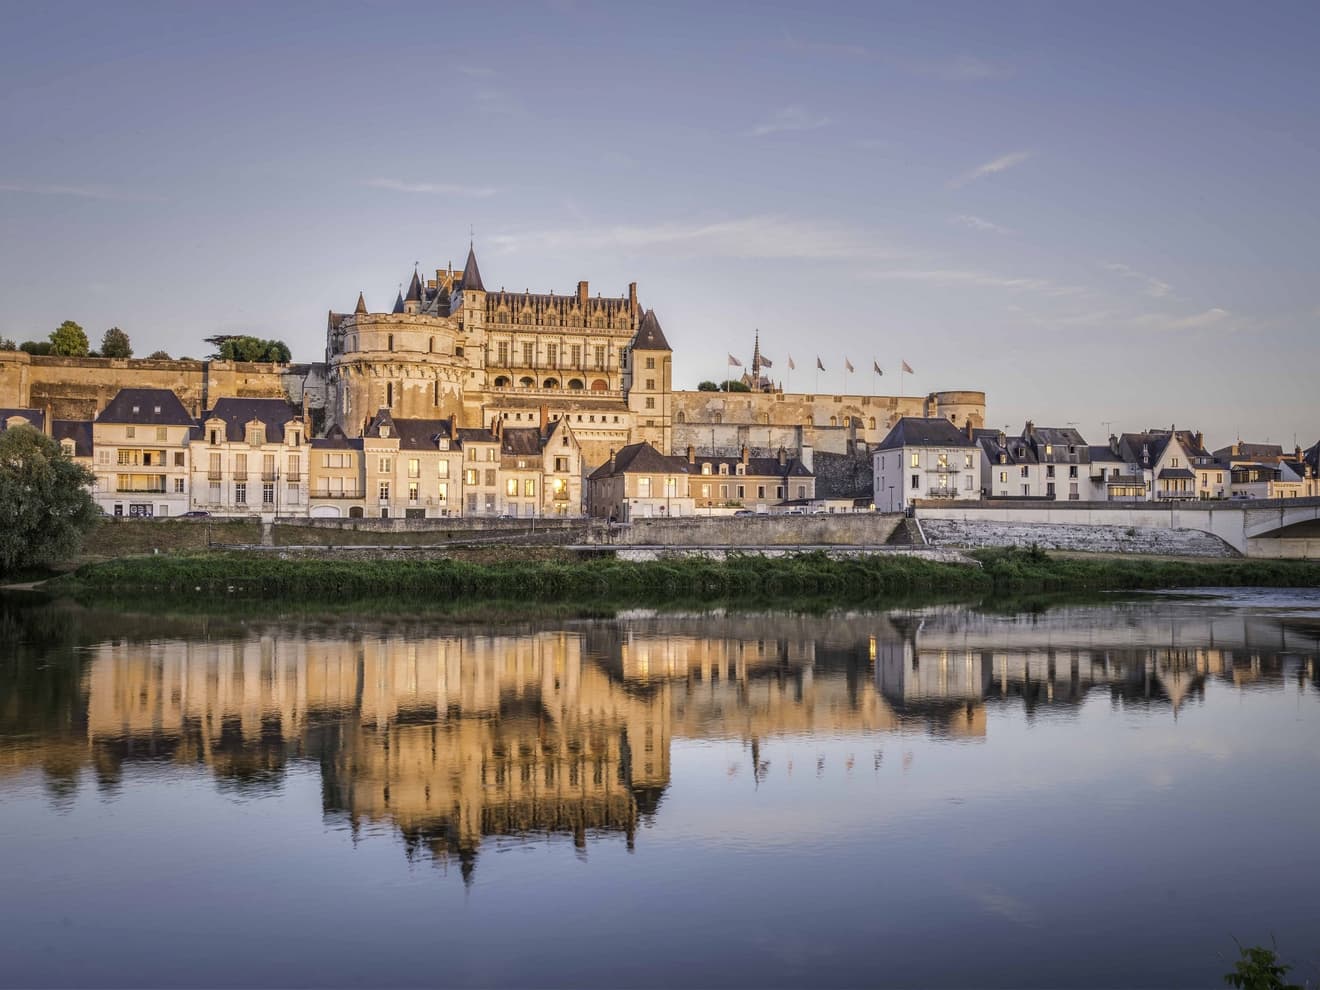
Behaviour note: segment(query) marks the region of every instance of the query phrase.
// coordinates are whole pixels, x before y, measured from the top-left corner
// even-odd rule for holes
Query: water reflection
[[[0,794],[9,780],[39,770],[56,808],[67,806],[85,780],[113,796],[129,766],[200,769],[235,796],[271,793],[294,764],[320,768],[323,815],[356,831],[368,825],[397,830],[409,855],[455,864],[470,882],[483,843],[494,837],[563,834],[580,846],[616,834],[632,847],[639,826],[655,819],[671,782],[671,750],[676,740],[741,741],[753,776],[768,770],[758,754],[765,741],[782,737],[841,738],[916,732],[957,741],[985,740],[1000,708],[1067,719],[1098,694],[1116,706],[1139,706],[1175,719],[1216,681],[1240,690],[1286,683],[1314,691],[1320,622],[1311,608],[1208,608],[1200,602],[1136,602],[1004,615],[953,607],[813,617],[786,615],[628,616],[614,621],[488,631],[416,621],[228,625],[198,620],[123,619],[73,608],[11,608],[0,616],[0,633],[10,657],[0,669]]]

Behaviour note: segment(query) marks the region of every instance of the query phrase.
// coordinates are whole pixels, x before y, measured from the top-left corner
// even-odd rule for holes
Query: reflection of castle
[[[798,616],[640,617],[564,630],[484,635],[424,631],[302,635],[285,629],[245,639],[108,640],[95,645],[76,685],[48,685],[73,699],[55,723],[40,725],[12,709],[0,710],[0,775],[42,765],[57,796],[76,787],[80,768],[91,765],[103,786],[113,786],[126,763],[144,761],[206,766],[224,788],[267,788],[292,762],[311,761],[321,767],[324,812],[358,827],[378,822],[399,830],[410,850],[457,861],[466,877],[489,837],[560,833],[583,845],[593,833],[633,834],[639,822],[654,814],[669,783],[673,739],[739,738],[753,747],[779,736],[830,737],[913,730],[983,739],[987,704],[1077,705],[1095,688],[1125,701],[1170,705],[1175,711],[1214,677],[1241,684],[1280,676],[1280,656],[1294,655],[1313,679],[1316,632],[1240,616],[1234,623],[1196,608],[1182,616],[1135,606],[1129,611],[1106,609],[1107,629],[1085,610],[1064,609],[1038,616],[995,617],[957,609],[821,618]],[[50,664],[49,678],[67,677],[68,664]]]

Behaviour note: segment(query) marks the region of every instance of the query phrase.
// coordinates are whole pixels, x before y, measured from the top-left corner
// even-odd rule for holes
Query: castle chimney
[[[637,311],[638,306],[637,299],[637,282],[630,282],[628,288],[628,294],[630,310],[634,315]]]
[[[1195,435],[1195,442],[1198,450],[1204,449],[1204,437],[1202,432],[1198,431]]]
[[[687,459],[689,464],[695,464],[695,447],[692,445],[688,445],[687,450]]]
[[[580,305],[584,307],[588,301],[589,291],[589,282],[584,280],[578,282],[578,300]]]
[[[968,441],[974,441],[974,427],[970,415],[966,421],[965,428]]]
[[[306,390],[305,389],[302,396],[301,411],[301,416],[303,424],[305,438],[310,439],[312,434],[311,419],[309,406],[309,402]]]
[[[1111,434],[1109,438],[1109,444],[1111,453],[1117,456],[1119,453],[1119,441],[1116,435]]]
[[[1025,425],[1024,432],[1025,436],[1029,439],[1034,438],[1035,430],[1034,424],[1032,421],[1028,420]]]
[[[741,462],[745,468],[747,465],[749,458],[749,448],[745,443],[741,448]]]
[[[546,433],[549,421],[549,417],[548,406],[543,404],[539,407],[540,430],[543,435]]]

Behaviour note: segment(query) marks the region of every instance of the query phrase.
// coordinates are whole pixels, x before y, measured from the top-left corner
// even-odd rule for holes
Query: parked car
[[[209,511],[199,510],[191,510],[182,514],[182,518],[209,518],[211,514]]]
[[[733,514],[734,517],[750,517],[757,514],[754,510],[748,509],[738,509]]]

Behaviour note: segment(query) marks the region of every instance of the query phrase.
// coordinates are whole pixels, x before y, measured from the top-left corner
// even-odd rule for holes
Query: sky
[[[286,340],[298,361],[323,359],[326,311],[349,311],[362,290],[372,310],[387,309],[413,270],[462,265],[471,232],[487,288],[623,293],[633,280],[674,347],[675,387],[723,375],[728,352],[749,361],[754,333],[790,391],[915,393],[963,387],[987,392],[989,427],[1075,424],[1096,444],[1110,432],[1171,425],[1203,430],[1211,447],[1242,439],[1308,445],[1320,438],[1316,379],[1320,372],[1320,194],[1320,6],[1313,3],[897,4],[364,3],[0,3],[0,207],[0,337],[43,339],[65,318],[83,324],[95,344],[112,324],[128,331],[136,351],[205,356],[204,336],[239,331]]]

